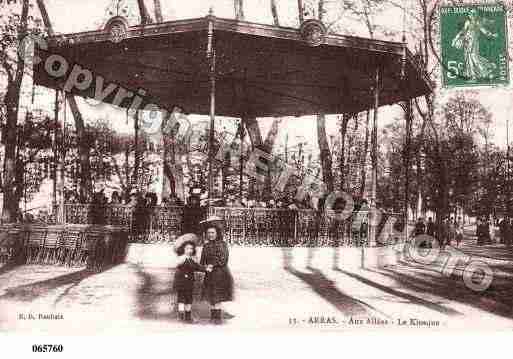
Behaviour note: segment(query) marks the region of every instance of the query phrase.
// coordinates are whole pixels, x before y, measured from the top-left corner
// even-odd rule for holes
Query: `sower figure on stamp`
[[[190,233],[180,236],[176,241],[174,247],[175,252],[179,257],[173,283],[173,292],[177,294],[177,298],[179,319],[187,323],[193,323],[192,314],[192,307],[194,286],[195,272],[204,272],[208,270],[205,267],[196,262],[196,246],[198,242],[198,238],[195,234]]]
[[[483,21],[478,14],[476,8],[470,11],[468,19],[466,20],[462,30],[455,37],[452,42],[452,46],[459,49],[463,49],[465,69],[464,76],[473,81],[480,79],[493,77],[493,72],[496,66],[495,64],[484,57],[480,55],[480,35],[483,34],[490,38],[498,38],[497,34],[487,30],[484,26]]]
[[[206,233],[206,242],[202,251],[200,263],[206,267],[207,271],[204,281],[203,290],[203,298],[209,302],[211,306],[211,322],[218,324],[222,324],[222,315],[221,302],[233,301],[233,279],[228,266],[229,252],[228,245],[223,240],[222,234],[223,230],[222,226],[223,222],[221,218],[213,216],[201,222]]]

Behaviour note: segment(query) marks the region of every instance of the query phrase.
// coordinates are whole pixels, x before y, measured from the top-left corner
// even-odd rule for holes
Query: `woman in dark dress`
[[[211,321],[216,324],[222,323],[222,312],[220,303],[233,300],[233,279],[228,267],[229,251],[227,244],[223,241],[222,234],[222,219],[218,217],[212,217],[202,222],[206,231],[206,242],[204,245],[201,256],[200,264],[205,266],[207,271],[204,281],[203,290],[203,298],[209,302],[211,306]]]

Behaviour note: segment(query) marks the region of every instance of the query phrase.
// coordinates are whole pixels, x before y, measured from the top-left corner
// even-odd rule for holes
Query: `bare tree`
[[[332,166],[332,155],[327,138],[326,129],[326,119],[325,115],[321,113],[322,114],[317,115],[317,133],[318,145],[320,152],[320,159],[322,171],[323,180],[326,186],[328,191],[331,192],[334,190],[334,180]],[[319,20],[322,21],[324,13],[324,0],[319,0],[318,6],[318,10]],[[299,9],[300,13],[303,9]]]
[[[275,26],[280,26],[279,18],[277,9],[276,0],[270,0],[271,12],[273,17],[273,21]]]
[[[67,93],[66,98],[69,104],[75,123],[79,145],[80,177],[80,192],[81,200],[85,200],[90,197],[92,190],[92,186],[90,166],[90,147],[87,145],[84,121],[75,98],[71,93]],[[54,33],[52,24],[45,6],[44,0],[38,0],[37,2],[46,29],[49,35],[53,35]]]
[[[141,20],[141,24],[144,25],[152,23],[152,19],[151,18],[144,2],[144,0],[137,0],[140,16]]]
[[[25,60],[24,56],[19,56],[13,61],[9,54],[15,53],[18,46],[28,34],[29,0],[23,0],[21,12],[19,16],[8,16],[6,24],[2,24],[0,39],[0,63],[2,71],[5,75],[6,79],[6,89],[3,100],[6,116],[6,121],[3,133],[3,137],[5,145],[5,153],[3,173],[3,191],[4,195],[3,210],[4,221],[11,222],[15,220],[19,211],[19,200],[16,195],[16,181],[17,163],[16,152],[18,140],[18,118],[22,81],[24,76],[25,64]]]
[[[235,16],[236,20],[243,20],[245,19],[244,12],[244,7],[243,0],[234,0],[234,8]]]
[[[155,18],[156,22],[163,22],[162,9],[160,0],[154,0],[154,6]]]
[[[340,173],[341,178],[340,181],[340,190],[345,191],[345,183],[346,151],[346,140],[345,142],[350,116],[347,114],[343,114],[341,119],[340,130],[341,142],[339,163]]]
[[[74,120],[77,134],[80,171],[80,193],[81,201],[87,200],[90,196],[92,192],[92,187],[90,157],[90,147],[88,142],[84,120],[78,107],[75,97],[71,94],[67,92],[66,97],[69,104]]]

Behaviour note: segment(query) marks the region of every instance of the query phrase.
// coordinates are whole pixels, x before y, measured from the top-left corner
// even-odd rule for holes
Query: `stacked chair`
[[[57,263],[58,253],[62,244],[61,238],[63,233],[63,229],[53,228],[47,230],[45,240],[39,256],[38,257],[38,264],[48,264],[52,265]]]
[[[91,270],[100,271],[122,262],[126,256],[128,245],[128,236],[127,232],[118,227],[107,228],[78,225],[66,226],[44,226],[26,225],[19,227],[0,227],[0,263],[51,265],[59,265],[73,267],[86,267]]]
[[[58,263],[69,266],[82,266],[85,262],[81,260],[81,256],[80,249],[82,245],[83,238],[83,234],[80,230],[76,229],[68,229],[62,234],[59,248],[58,257]]]
[[[34,227],[30,229],[25,228],[24,231],[28,237],[26,244],[26,264],[37,264],[41,257],[42,259],[44,246],[47,234],[47,229],[43,227]]]

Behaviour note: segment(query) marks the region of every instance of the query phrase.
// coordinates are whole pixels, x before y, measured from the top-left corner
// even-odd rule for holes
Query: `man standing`
[[[183,210],[182,229],[182,234],[190,233],[194,233],[201,238],[202,232],[200,227],[199,222],[204,219],[205,214],[203,210],[200,205],[200,201],[199,197],[195,195],[191,195],[189,198],[189,202],[187,206],[185,206]]]
[[[486,235],[485,237],[486,228],[483,221],[479,218],[478,218],[476,223],[476,227],[477,245],[479,246],[483,245],[485,241]]]
[[[458,218],[455,225],[456,229],[456,241],[457,247],[459,247],[463,239],[463,225],[461,221],[461,217],[458,217]]]
[[[417,236],[418,236],[422,235],[426,233],[426,227],[424,221],[422,217],[419,217],[415,225],[414,235]]]
[[[506,217],[502,219],[499,224],[500,236],[500,243],[502,244],[506,244],[506,233],[509,222],[508,218]]]
[[[428,236],[435,237],[436,227],[435,229],[435,224],[432,219],[432,217],[429,217],[428,220],[426,227],[426,233]]]
[[[508,218],[505,219],[504,232],[504,244],[510,248],[513,243],[513,230],[512,221]]]

